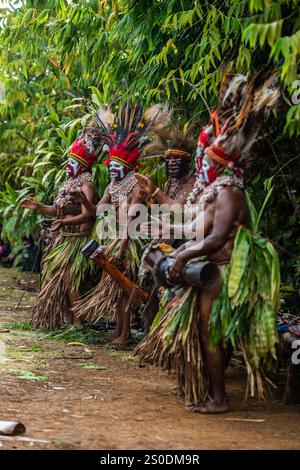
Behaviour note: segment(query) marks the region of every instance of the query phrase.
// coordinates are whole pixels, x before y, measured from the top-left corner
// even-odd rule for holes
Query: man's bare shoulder
[[[242,189],[235,186],[226,186],[218,193],[217,197],[217,201],[216,201],[218,205],[238,203],[237,202],[245,201],[245,197],[244,192]]]

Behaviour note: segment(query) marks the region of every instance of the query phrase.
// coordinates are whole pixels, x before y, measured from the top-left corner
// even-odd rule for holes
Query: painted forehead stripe
[[[70,153],[70,157],[71,157],[80,163],[85,167],[89,166],[88,165],[88,164],[83,158],[76,154],[72,153]]]
[[[116,161],[116,162],[121,164],[127,168],[130,169],[134,168],[130,164],[126,162],[122,159],[116,156],[110,156],[110,160]]]
[[[188,159],[190,159],[190,154],[187,152],[180,149],[173,148],[171,149],[167,149],[164,153],[165,156],[168,157],[178,157]]]

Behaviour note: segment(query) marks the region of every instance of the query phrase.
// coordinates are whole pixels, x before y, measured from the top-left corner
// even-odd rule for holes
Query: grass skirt
[[[90,322],[95,322],[104,317],[105,318],[109,317],[113,319],[116,313],[117,302],[124,290],[112,278],[106,271],[103,271],[99,282],[97,286],[81,300],[77,302],[75,308],[73,309],[74,313],[77,317],[82,318]],[[137,240],[130,240],[127,247],[125,257],[125,269],[123,273],[135,282],[137,280],[138,270],[143,249],[145,242],[139,239]],[[106,247],[106,255],[111,259],[118,250],[121,241],[119,239],[115,239]]]
[[[264,366],[269,366],[271,361],[276,357],[276,313],[279,306],[279,290],[280,280],[278,256],[271,244],[260,236],[240,227],[237,232],[230,264],[221,266],[222,286],[220,293],[213,304],[209,325],[212,349],[220,343],[226,346],[230,342],[234,349],[238,348],[242,351],[248,375],[246,395],[264,397],[271,383],[264,373]],[[207,380],[203,363],[199,338],[199,320],[201,313],[197,307],[198,301],[199,289],[191,287],[166,289],[162,297],[160,309],[154,321],[150,332],[136,350],[142,361],[157,365],[168,371],[175,370],[177,374],[178,384],[185,396],[186,405],[199,405],[205,396]]]
[[[206,377],[203,364],[199,334],[199,315],[196,304],[198,296],[197,289],[191,287],[189,288],[177,288],[165,290],[162,297],[159,311],[152,325],[151,330],[142,343],[137,347],[136,352],[140,357],[142,361],[160,366],[163,370],[168,372],[175,371],[176,373],[179,391],[184,394],[186,406],[191,405],[199,405],[204,398],[206,391]]]
[[[96,264],[91,260],[83,255],[81,250],[85,244],[89,241],[90,236],[78,236],[78,227],[65,227],[68,232],[64,231],[55,238],[48,250],[43,260],[42,273],[42,287],[37,302],[34,307],[31,319],[31,323],[38,328],[54,330],[64,325],[65,315],[68,310],[68,286],[70,285],[72,291],[76,291],[81,293],[90,288],[87,284],[96,278],[98,269]]]

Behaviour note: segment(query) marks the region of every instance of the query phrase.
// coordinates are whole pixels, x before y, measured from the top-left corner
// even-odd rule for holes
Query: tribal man
[[[108,165],[111,181],[97,207],[87,201],[84,194],[80,193],[78,196],[87,209],[93,216],[97,215],[100,219],[97,228],[97,237],[99,242],[107,246],[106,253],[111,259],[113,263],[133,281],[137,279],[138,269],[145,240],[138,238],[129,238],[128,229],[135,216],[130,213],[133,206],[144,202],[143,194],[135,173],[142,147],[149,142],[148,134],[168,125],[170,114],[169,106],[164,105],[155,105],[143,113],[142,106],[135,104],[131,106],[128,101],[126,106],[122,109],[118,118],[107,107],[98,111],[98,120],[99,130],[107,129],[106,143],[110,150],[109,158],[104,162]],[[104,271],[97,287],[81,301],[77,303],[74,311],[76,315],[85,317],[88,321],[95,322],[104,316],[110,316],[116,309],[116,329],[111,339],[114,344],[126,344],[130,339],[131,300],[109,274]],[[110,223],[103,214],[107,209],[108,204],[112,204],[117,211],[117,233],[106,240],[102,239],[103,225]],[[121,228],[120,221],[126,219],[125,227]]]
[[[252,229],[255,230],[255,211],[244,195],[243,167],[249,162],[249,151],[257,139],[263,123],[279,99],[279,91],[274,84],[274,78],[271,74],[262,85],[257,76],[249,85],[239,113],[228,118],[217,136],[207,148],[200,164],[199,170],[203,177],[199,203],[203,208],[199,215],[202,239],[188,242],[180,247],[171,254],[171,266],[166,276],[174,288],[167,289],[163,295],[160,309],[155,320],[153,329],[136,351],[144,361],[160,365],[164,370],[176,369],[179,384],[185,396],[187,410],[204,413],[222,413],[228,411],[228,400],[226,395],[224,378],[225,366],[223,347],[230,343],[235,348],[239,346],[243,354],[248,374],[247,394],[264,396],[266,382],[262,367],[269,358],[276,356],[276,311],[279,305],[279,264],[277,254],[271,244],[249,228],[251,214]],[[213,287],[209,289],[186,284],[185,271],[192,261],[212,261],[219,266],[221,280],[216,277]],[[191,226],[196,225],[196,219]]]
[[[136,175],[145,199],[149,202],[171,207],[177,204],[183,207],[194,187],[195,181],[195,173],[193,168],[191,168],[192,156],[196,147],[195,142],[190,131],[181,131],[174,127],[170,129],[163,129],[157,133],[156,139],[151,143],[145,147],[144,154],[162,155],[167,167],[167,174],[168,178],[163,191],[156,187],[150,178],[140,174]],[[144,332],[148,332],[159,307],[159,302],[157,292],[157,288],[154,288],[146,305],[143,312]],[[172,245],[178,246],[178,240],[174,240]],[[158,243],[159,240],[154,240],[152,244]]]
[[[49,206],[40,203],[31,197],[20,202],[22,206],[36,212],[56,218],[50,229],[53,233],[53,238],[43,262],[42,288],[33,311],[32,322],[34,326],[53,330],[62,326],[66,323],[76,323],[72,310],[75,301],[79,300],[85,283],[92,274],[95,278],[95,267],[91,261],[87,261],[81,252],[81,249],[87,241],[94,223],[93,219],[83,205],[72,203],[70,192],[76,190],[81,190],[88,201],[95,204],[98,198],[96,190],[93,183],[91,169],[103,144],[101,140],[101,134],[97,131],[91,130],[86,132],[73,143],[66,167],[67,180],[56,196],[53,205]]]

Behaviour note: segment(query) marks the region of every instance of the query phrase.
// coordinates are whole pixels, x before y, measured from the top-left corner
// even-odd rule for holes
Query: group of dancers
[[[141,361],[161,366],[164,370],[175,371],[177,378],[177,393],[185,398],[187,411],[206,413],[223,413],[229,409],[225,386],[225,371],[233,351],[240,350],[248,372],[247,394],[263,396],[270,383],[263,368],[276,356],[276,314],[279,303],[279,279],[274,273],[278,267],[278,256],[271,243],[253,230],[255,210],[245,191],[244,175],[251,163],[256,142],[266,136],[266,123],[281,98],[276,77],[271,73],[262,72],[253,78],[228,71],[224,75],[215,109],[211,112],[207,123],[194,139],[195,132],[183,125],[174,125],[174,117],[168,104],[156,104],[145,110],[139,102],[129,99],[117,113],[109,106],[102,107],[72,145],[66,167],[67,180],[49,207],[30,197],[21,202],[22,206],[54,219],[48,234],[49,242],[43,257],[42,286],[32,314],[32,323],[36,328],[56,329],[68,324],[79,324],[83,321],[94,323],[104,318],[115,319],[117,325],[110,340],[115,344],[125,344],[131,339],[131,322],[135,311],[142,312],[145,336],[135,350]],[[134,207],[144,205],[149,211],[156,204],[171,208],[176,204],[178,211],[190,215],[183,219],[182,232],[190,236],[177,238],[175,222],[162,220],[155,238],[146,235],[133,238],[128,228],[137,216]],[[163,189],[156,186],[151,177],[139,172],[139,162],[153,158],[156,166],[164,159],[167,178]],[[108,154],[104,162],[108,166],[110,181],[100,200],[92,177],[92,167],[103,153]],[[101,265],[92,257],[86,257],[83,249],[92,238],[96,239],[108,263]],[[149,273],[142,287],[148,294],[136,302],[145,264]],[[110,206],[116,210],[116,231],[112,229],[106,209]],[[168,240],[162,235],[167,223],[170,234]],[[128,290],[129,280],[137,289]],[[209,264],[211,271],[202,269]],[[121,223],[125,216],[126,224]]]

